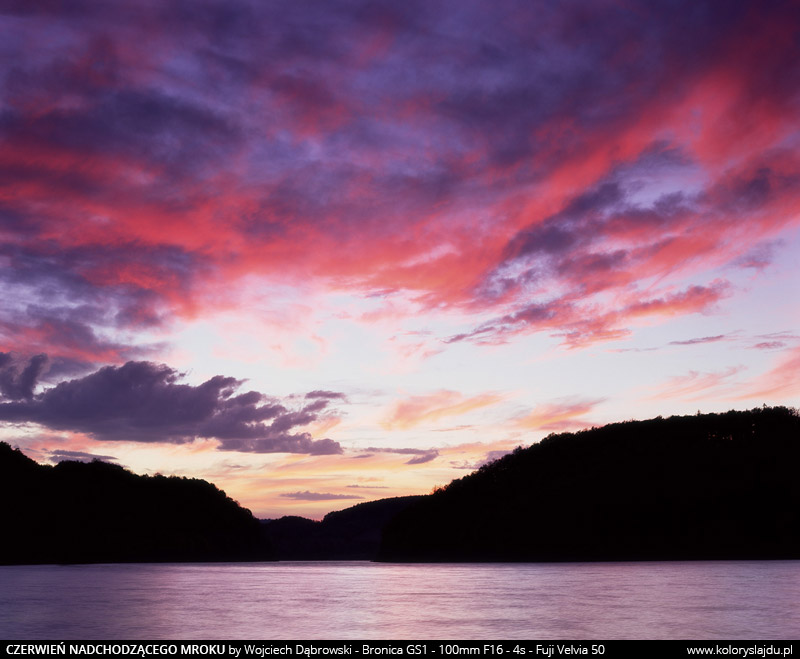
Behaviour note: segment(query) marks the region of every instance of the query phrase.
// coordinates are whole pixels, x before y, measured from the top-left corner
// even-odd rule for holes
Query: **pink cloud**
[[[494,405],[501,401],[503,397],[497,394],[487,393],[466,397],[459,392],[448,390],[441,390],[430,394],[414,396],[398,401],[394,404],[384,419],[381,424],[386,430],[401,430],[410,428],[424,423],[437,421],[442,418],[466,414],[474,410]]]
[[[317,290],[367,295],[378,289],[398,291],[417,304],[399,311],[406,318],[425,312],[466,314],[473,329],[461,333],[477,343],[499,343],[520,332],[553,332],[574,346],[627,336],[645,315],[653,322],[710,309],[727,294],[714,271],[722,264],[766,268],[773,255],[780,233],[800,223],[796,106],[796,16],[785,5],[767,13],[738,7],[721,21],[713,11],[692,23],[687,12],[640,4],[641,22],[590,3],[537,12],[523,8],[508,22],[484,7],[453,20],[434,9],[412,19],[403,8],[379,6],[376,14],[322,9],[310,15],[233,2],[229,24],[179,21],[167,8],[123,4],[124,22],[92,7],[81,17],[45,9],[37,19],[21,15],[9,31],[9,76],[3,89],[8,105],[0,195],[11,218],[2,234],[15,272],[27,264],[41,275],[16,287],[11,296],[22,301],[34,288],[39,302],[55,308],[49,290],[68,287],[72,301],[102,307],[112,298],[137,292],[137,304],[87,321],[88,328],[105,337],[144,326],[215,312],[252,273],[268,285],[302,282]],[[57,350],[57,337],[39,317],[9,320],[5,348]],[[75,346],[63,350],[65,357],[120,363],[124,346]],[[577,13],[604,27],[575,44]],[[487,56],[485,43],[504,42],[507,62]],[[445,19],[455,35],[447,47],[434,36]],[[485,42],[475,39],[475,24],[488,31]],[[532,48],[541,29],[549,45]],[[430,355],[425,346],[408,346],[407,350]],[[642,292],[655,279],[661,292]],[[575,53],[565,67],[563,51]]]
[[[771,369],[754,380],[746,390],[736,398],[740,399],[760,399],[767,403],[790,400],[796,401],[800,393],[800,345],[780,352]]]
[[[691,370],[686,374],[670,378],[657,388],[657,392],[648,398],[652,400],[676,399],[693,400],[699,400],[722,395],[727,398],[728,387],[732,379],[744,369],[740,366],[728,368],[719,372],[702,372]],[[726,390],[720,390],[724,385]]]
[[[529,413],[514,419],[514,425],[521,428],[542,430],[559,431],[573,430],[591,425],[584,417],[591,412],[606,399],[601,399],[567,398],[555,402],[538,405]]]

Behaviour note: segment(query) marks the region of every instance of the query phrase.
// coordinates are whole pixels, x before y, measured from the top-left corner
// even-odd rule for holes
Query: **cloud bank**
[[[800,223],[798,135],[800,10],[792,2],[728,2],[635,0],[624,5],[586,0],[534,5],[524,2],[310,2],[298,8],[290,3],[207,0],[166,5],[122,0],[110,7],[13,4],[0,19],[0,39],[4,45],[0,124],[0,282],[6,294],[0,314],[0,349],[100,364],[146,358],[148,347],[130,333],[165,326],[216,305],[247,274],[280,281],[300,280],[365,296],[381,291],[404,295],[425,311],[467,313],[470,326],[444,340],[492,345],[532,331],[554,334],[572,346],[623,338],[641,322],[710,311],[733,290],[716,268],[766,270],[782,244],[779,234]]]
[[[322,455],[342,453],[341,445],[330,439],[313,440],[310,433],[295,430],[313,421],[328,404],[328,398],[312,397],[312,402],[297,410],[290,410],[276,400],[256,391],[237,393],[243,382],[231,377],[216,376],[197,386],[179,383],[180,373],[165,365],[148,362],[128,362],[121,366],[106,366],[85,377],[64,381],[36,395],[30,395],[30,383],[22,376],[31,368],[31,364],[10,383],[11,397],[3,391],[5,397],[22,399],[0,403],[0,421],[15,423],[32,423],[46,428],[84,433],[97,440],[180,444],[202,439],[216,439],[220,450],[256,453],[300,453]]]

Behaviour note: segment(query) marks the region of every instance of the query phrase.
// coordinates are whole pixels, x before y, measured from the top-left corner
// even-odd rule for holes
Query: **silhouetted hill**
[[[159,476],[138,476],[116,465],[96,461],[91,463],[63,462],[55,466],[40,465],[0,441],[0,494],[2,501],[0,516],[4,539],[0,545],[0,563],[256,560],[271,558],[271,551],[262,536],[258,520],[212,484],[202,480]]]
[[[265,536],[273,547],[279,560],[371,560],[376,557],[380,543],[382,529],[395,515],[423,497],[409,496],[378,500],[359,504],[343,510],[330,513],[318,522],[297,516],[288,516],[275,520],[263,520]]]
[[[796,410],[781,407],[619,423],[580,432],[553,435],[530,447],[516,451],[422,499],[398,514],[385,528],[379,559],[396,561],[625,560],[800,558],[800,418]]]

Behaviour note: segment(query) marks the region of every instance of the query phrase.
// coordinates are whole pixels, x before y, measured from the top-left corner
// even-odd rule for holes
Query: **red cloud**
[[[629,305],[624,309],[623,314],[627,316],[660,315],[670,315],[692,313],[706,310],[721,299],[729,289],[727,282],[717,281],[708,287],[700,286],[693,286],[683,291],[658,298],[635,302]]]
[[[64,253],[63,275],[84,280],[83,298],[126,287],[147,293],[146,313],[118,316],[133,327],[172,314],[191,317],[227,302],[230,290],[251,274],[282,283],[302,282],[362,294],[382,288],[403,292],[424,309],[471,313],[481,342],[501,341],[523,327],[565,335],[572,344],[624,336],[638,317],[690,313],[709,308],[722,295],[710,272],[800,221],[800,163],[792,146],[797,137],[796,15],[786,5],[769,12],[737,8],[720,21],[713,11],[693,22],[679,6],[666,18],[657,6],[641,4],[642,22],[603,6],[571,5],[535,19],[523,8],[510,26],[483,18],[484,7],[451,27],[459,34],[448,47],[434,36],[442,16],[434,9],[412,20],[400,9],[384,7],[377,18],[323,9],[310,16],[233,2],[230,23],[189,23],[158,7],[135,11],[124,26],[99,10],[87,9],[92,21],[44,12],[37,20],[20,16],[3,90],[10,109],[4,122],[0,199],[11,218],[1,236],[7,245]],[[642,281],[655,278],[672,294],[632,302]],[[575,11],[603,27],[576,46]],[[530,48],[545,25],[553,26],[543,51]],[[489,31],[486,43],[474,41],[474,19]],[[486,50],[494,38],[505,43],[505,55]],[[139,259],[143,252],[160,251],[172,259]],[[116,257],[103,262],[90,254],[111,249]],[[96,318],[92,326],[107,332],[114,323]],[[49,50],[53,30],[65,43]],[[489,328],[486,317],[500,318],[498,332]],[[574,52],[569,68],[559,53]]]

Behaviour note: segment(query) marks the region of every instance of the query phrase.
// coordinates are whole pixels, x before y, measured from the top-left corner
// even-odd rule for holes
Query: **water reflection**
[[[0,567],[0,632],[3,638],[252,639],[467,639],[759,638],[770,639],[793,638],[800,627],[800,561],[766,562],[598,563],[574,564],[486,564],[406,565],[351,562],[315,563],[45,566]]]

